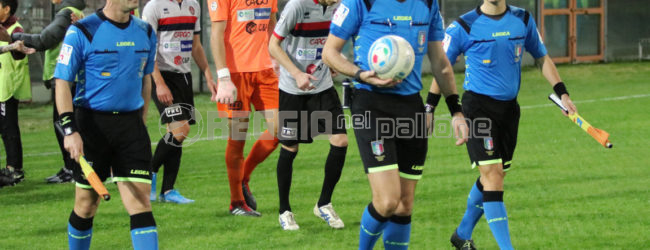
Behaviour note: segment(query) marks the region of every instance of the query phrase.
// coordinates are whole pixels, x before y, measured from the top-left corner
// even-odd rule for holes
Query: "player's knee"
[[[288,146],[284,145],[282,145],[282,148],[288,151],[296,153],[299,149],[299,144],[295,144],[295,145]]]
[[[413,201],[411,198],[407,198],[403,197],[400,202],[401,202],[398,211],[395,212],[398,214],[411,214],[413,207]]]
[[[83,218],[88,218],[94,216],[99,204],[99,200],[96,199],[94,200],[89,197],[85,197],[83,198],[77,198],[75,202],[74,210],[76,214]]]
[[[183,142],[187,137],[189,135],[190,127],[187,123],[183,125],[175,130],[173,134],[174,138],[179,142]]]
[[[400,201],[399,197],[384,196],[379,198],[374,201],[373,200],[373,204],[378,211],[379,212],[384,216],[389,216],[393,214],[397,209],[400,203]]]
[[[338,135],[333,135],[330,139],[330,143],[333,145],[337,147],[347,147],[348,145],[348,139],[346,135],[344,134],[336,134]]]
[[[484,187],[484,190],[503,190],[503,183],[505,175],[505,172],[498,166],[493,166],[495,167],[491,167],[488,171],[481,171],[481,181]]]

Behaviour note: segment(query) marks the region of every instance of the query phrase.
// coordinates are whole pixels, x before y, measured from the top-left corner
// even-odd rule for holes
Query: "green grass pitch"
[[[582,116],[593,125],[610,133],[614,149],[605,149],[563,116],[546,98],[552,89],[535,68],[525,68],[519,100],[522,110],[518,144],[512,170],[507,175],[505,198],[513,244],[517,249],[641,249],[650,247],[648,232],[650,225],[650,176],[648,154],[650,115],[650,63],[621,63],[560,66],[559,70]],[[224,158],[226,140],[202,140],[184,149],[182,165],[176,187],[196,203],[189,205],[153,203],[153,209],[158,226],[160,249],[351,249],[357,246],[360,216],[371,197],[352,131],[349,131],[350,145],[342,177],[334,193],[333,204],[347,226],[342,230],[332,230],[311,213],[318,197],[323,177],[323,167],[328,147],[327,141],[320,140],[311,145],[303,145],[295,162],[292,189],[292,206],[301,230],[293,232],[282,231],[278,223],[278,204],[275,168],[278,156],[277,151],[258,167],[252,177],[251,187],[257,199],[262,218],[235,217],[228,214],[229,193]],[[51,105],[21,105],[20,112],[26,180],[17,186],[0,189],[0,236],[0,249],[67,249],[66,229],[68,217],[73,205],[73,184],[47,185],[43,179],[57,171],[62,166],[51,123]],[[464,213],[467,193],[479,172],[471,169],[465,147],[455,147],[452,139],[435,138],[429,141],[429,152],[423,178],[417,187],[411,242],[412,249],[451,249],[448,239]],[[115,185],[106,185],[114,198],[108,202],[102,202],[94,222],[92,249],[131,249],[128,216],[123,207]],[[473,238],[481,249],[498,249],[483,218],[476,227]],[[203,115],[216,109],[207,95],[197,95],[197,107]],[[148,125],[152,141],[159,140],[156,111],[149,113]],[[436,110],[439,117],[449,116],[443,105]],[[456,79],[460,90],[463,76],[459,74]],[[424,80],[426,90],[431,79],[428,75]],[[252,145],[252,141],[247,141],[246,153]]]

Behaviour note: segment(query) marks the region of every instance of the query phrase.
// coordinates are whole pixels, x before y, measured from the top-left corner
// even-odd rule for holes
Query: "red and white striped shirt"
[[[149,23],[156,32],[158,40],[158,44],[156,61],[160,70],[181,73],[187,73],[191,72],[191,54],[194,34],[198,34],[201,30],[199,17],[201,12],[199,3],[195,0],[182,0],[180,3],[176,0],[152,0],[145,5],[143,12],[143,19]]]

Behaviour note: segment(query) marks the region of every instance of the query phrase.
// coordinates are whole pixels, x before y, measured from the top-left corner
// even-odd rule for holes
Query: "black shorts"
[[[196,124],[195,115],[194,102],[193,98],[192,79],[191,73],[180,73],[161,71],[162,76],[173,97],[173,104],[169,106],[164,105],[157,99],[156,88],[155,84],[152,84],[152,98],[160,114],[161,118],[160,117],[161,124],[167,124],[172,122],[185,120],[192,124]]]
[[[467,90],[463,95],[462,100],[462,108],[465,117],[472,121],[471,130],[472,133],[467,145],[470,160],[473,168],[479,165],[485,165],[502,163],[504,170],[510,167],[517,141],[518,126],[520,117],[520,108],[516,100],[506,101],[500,101],[487,96],[475,93]],[[489,123],[489,126],[482,126],[478,124],[485,125]]]
[[[280,90],[279,99],[279,117],[281,125],[279,136],[279,142],[286,146],[292,146],[301,143],[309,143],[313,142],[313,137],[323,134],[333,135],[334,134],[346,134],[345,120],[339,96],[334,87],[330,88],[317,94],[299,95],[293,95]]]
[[[394,169],[399,169],[400,176],[407,179],[420,180],[427,152],[426,122],[423,101],[419,94],[405,96],[375,93],[370,91],[357,89],[354,93],[351,108],[352,117],[351,118],[359,150],[366,173],[371,173]]]
[[[132,182],[151,183],[151,168],[150,163],[152,155],[151,150],[151,141],[142,119],[141,110],[124,113],[101,112],[80,108],[75,108],[75,116],[79,131],[82,138],[85,157],[88,162],[103,182],[110,176],[114,182],[125,181]],[[76,163],[72,173],[77,186],[82,188],[91,189],[90,185],[83,176],[80,166]]]

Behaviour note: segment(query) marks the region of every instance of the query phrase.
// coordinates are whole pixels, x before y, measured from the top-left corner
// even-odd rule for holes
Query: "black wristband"
[[[360,69],[355,73],[354,78],[354,80],[360,83],[362,82],[361,77],[362,76],[360,76],[363,71],[364,70]]]
[[[560,99],[562,95],[565,94],[569,95],[569,93],[567,91],[565,84],[562,82],[558,82],[557,84],[553,86],[553,89],[556,94]]]
[[[460,104],[460,102],[459,95],[455,94],[448,96],[445,99],[445,101],[452,116],[456,113],[458,112],[462,112],[462,108]]]
[[[427,104],[435,107],[438,105],[439,101],[441,98],[441,94],[437,94],[429,92],[427,96],[426,103]]]
[[[76,124],[74,120],[74,113],[72,112],[66,112],[60,115],[59,123],[61,127],[62,132],[64,136],[67,136],[77,132]]]

